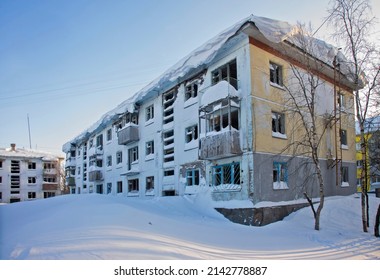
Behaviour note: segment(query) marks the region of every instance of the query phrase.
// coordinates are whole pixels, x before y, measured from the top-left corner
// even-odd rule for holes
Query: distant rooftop
[[[0,148],[0,157],[6,158],[11,157],[28,158],[32,159],[32,158],[36,159],[36,158],[48,161],[53,161],[58,159],[56,158],[61,158],[63,157],[48,152],[29,149],[22,148],[18,148],[15,146],[17,145],[12,143],[9,148]]]

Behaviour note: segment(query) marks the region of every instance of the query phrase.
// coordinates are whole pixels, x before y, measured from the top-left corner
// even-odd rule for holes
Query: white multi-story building
[[[307,68],[299,57],[302,50],[286,40],[296,30],[287,23],[251,16],[223,32],[187,56],[150,84],[108,113],[92,126],[63,146],[63,151],[67,154],[66,165],[66,181],[72,193],[122,194],[133,197],[181,195],[195,193],[208,188],[215,200],[283,201],[301,198],[305,191],[303,172],[292,155],[284,152],[284,147],[295,138],[291,134],[294,123],[291,117],[283,113],[284,104],[280,98],[286,92],[284,87],[290,75],[289,64],[294,65],[302,70]],[[347,103],[340,122],[342,139],[336,141],[335,127],[330,126],[320,152],[323,172],[326,177],[326,195],[355,193],[355,148],[353,108],[347,105],[353,104],[352,90],[354,86],[341,69],[338,82],[334,77],[334,57],[337,53],[333,47],[317,40],[323,50],[315,60],[323,62],[325,68],[313,70],[323,84],[319,90],[322,98],[318,108],[321,119],[334,111],[334,90],[338,86]],[[312,196],[318,195],[317,184],[309,182],[307,187],[314,189]],[[340,158],[333,156],[338,149]]]
[[[11,148],[0,148],[0,203],[8,203],[52,197],[61,194],[61,165],[63,158],[46,152],[17,148],[15,144],[11,144]]]

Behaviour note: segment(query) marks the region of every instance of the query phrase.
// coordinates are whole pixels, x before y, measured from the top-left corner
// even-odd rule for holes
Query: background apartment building
[[[63,159],[64,158],[40,151],[17,148],[15,144],[11,144],[11,148],[0,148],[0,203],[8,203],[52,197],[61,194],[61,187],[62,185],[60,172]]]
[[[310,179],[305,187],[305,170],[301,168],[305,155],[295,155],[283,148],[295,141],[295,120],[285,112],[283,98],[286,93],[285,86],[291,74],[289,65],[294,64],[302,70],[306,68],[299,59],[300,49],[289,44],[285,39],[296,30],[287,23],[251,16],[223,32],[180,61],[156,80],[105,115],[91,127],[64,145],[63,150],[66,154],[66,181],[72,193],[88,193],[121,194],[134,197],[179,195],[190,194],[202,191],[210,191],[215,200],[281,201],[302,198],[306,187],[310,189],[311,196],[318,196],[317,184]],[[325,115],[337,114],[336,99],[344,100],[346,107],[339,107],[339,123],[329,126],[320,150],[323,172],[326,178],[326,195],[341,195],[353,193],[356,189],[355,140],[355,125],[353,111],[352,83],[345,77],[344,72],[333,67],[334,56],[330,54],[323,70],[314,69],[323,85],[318,89],[320,97],[317,109],[319,123],[323,124]],[[324,54],[333,53],[333,47],[318,41],[325,50]],[[334,71],[339,71],[339,82],[334,77]]]

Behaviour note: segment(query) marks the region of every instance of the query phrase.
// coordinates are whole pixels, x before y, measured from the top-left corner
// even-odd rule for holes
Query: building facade
[[[294,33],[295,28],[284,22],[251,16],[218,35],[186,57],[146,87],[105,115],[95,124],[63,146],[63,150],[66,154],[66,181],[72,193],[122,194],[129,197],[164,196],[192,194],[209,190],[214,200],[250,200],[254,203],[262,201],[282,201],[303,198],[303,193],[307,191],[314,197],[319,194],[315,179],[305,181],[306,173],[304,162],[311,159],[307,154],[296,155],[286,148],[299,137],[300,130],[295,127],[296,120],[286,110],[285,98],[291,73],[290,64],[305,72],[308,68],[300,56],[302,50],[288,41],[289,35]],[[308,55],[325,66],[311,71],[318,77],[321,85],[318,89],[317,121],[321,126],[339,110],[339,129],[336,122],[329,122],[324,131],[319,151],[319,155],[326,186],[326,195],[345,195],[356,192],[355,130],[352,89],[354,85],[344,76],[344,71],[333,66],[332,46],[319,42],[329,55],[327,61]],[[337,106],[336,101],[344,100],[344,104]],[[339,82],[335,77],[338,70]]]
[[[61,194],[61,164],[64,159],[45,152],[16,148],[16,144],[11,144],[11,148],[0,148],[0,203],[10,203],[52,197]]]
[[[357,127],[356,144],[357,175],[357,191],[360,192],[362,191],[363,182],[363,178],[366,178],[367,182],[367,192],[374,192],[376,188],[380,188],[380,123],[380,116],[375,116],[377,117],[370,118],[366,120],[364,128],[365,128],[365,132],[364,137],[367,144],[366,159],[364,159],[361,148],[360,140],[361,141],[360,131]]]

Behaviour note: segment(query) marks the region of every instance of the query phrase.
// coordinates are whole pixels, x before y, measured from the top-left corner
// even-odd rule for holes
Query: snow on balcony
[[[135,142],[139,140],[139,132],[138,125],[132,123],[128,123],[127,125],[122,128],[117,132],[118,140],[118,144],[120,145],[124,145],[128,144],[132,142]]]
[[[239,94],[237,90],[231,85],[226,81],[223,80],[216,84],[210,87],[203,93],[200,104],[201,107],[204,107],[215,102],[219,101],[228,97],[239,97]]]
[[[226,157],[231,156],[238,155],[242,153],[240,146],[240,135],[239,131],[234,129],[230,130],[229,129],[225,129],[220,132],[210,133],[207,136],[200,139],[201,143],[201,147],[199,153],[200,159],[214,159]]]

